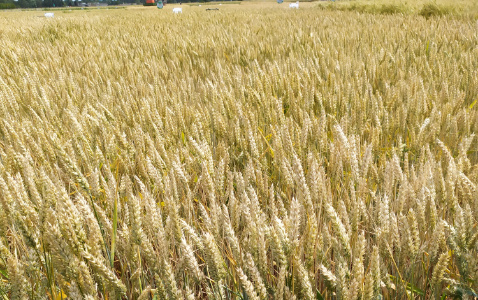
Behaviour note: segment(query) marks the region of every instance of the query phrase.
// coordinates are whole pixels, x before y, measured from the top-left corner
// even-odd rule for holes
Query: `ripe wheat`
[[[35,18],[35,12],[11,12],[0,19],[0,287],[2,299],[84,299],[316,299],[370,299],[476,297],[478,286],[478,139],[474,136],[478,129],[478,33],[476,19],[454,15],[428,18],[407,14],[382,15],[342,11],[330,11],[303,4],[299,10],[254,5],[224,6],[213,14],[205,14],[201,8],[186,7],[181,15],[150,9],[56,13],[54,19]]]

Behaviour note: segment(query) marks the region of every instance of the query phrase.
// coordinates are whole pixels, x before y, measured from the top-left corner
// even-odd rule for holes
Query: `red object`
[[[155,0],[146,0],[146,4],[154,4],[155,2]]]

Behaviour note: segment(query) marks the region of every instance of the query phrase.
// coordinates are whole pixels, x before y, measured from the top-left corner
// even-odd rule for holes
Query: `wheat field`
[[[56,10],[54,18],[44,18],[41,11],[0,12],[0,298],[4,299],[442,299],[473,299],[478,293],[478,104],[478,17],[456,14],[426,17],[413,13],[376,14],[328,9],[321,3],[302,3],[299,10],[289,10],[286,3],[244,3],[218,6],[219,11],[206,11],[204,7],[183,5],[183,14],[173,16],[171,4],[162,9],[137,7],[124,9]]]

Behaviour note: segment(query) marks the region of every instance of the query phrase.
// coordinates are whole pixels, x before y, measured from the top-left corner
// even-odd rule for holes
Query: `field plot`
[[[350,11],[371,13],[374,14],[414,14],[423,16],[428,18],[432,16],[442,16],[446,15],[450,16],[454,16],[462,19],[467,18],[478,19],[478,2],[474,1],[464,0],[448,1],[450,0],[435,0],[431,1],[427,0],[416,0],[408,2],[407,0],[402,1],[396,0],[354,0],[350,1],[339,1],[335,2],[325,1],[321,1],[318,7],[329,10]]]
[[[287,3],[217,5],[219,11],[206,11],[205,7],[182,5],[184,13],[173,16],[171,4],[162,9],[140,7],[112,10],[55,11],[55,18],[45,18],[42,11],[0,11],[0,299],[466,299],[477,297],[478,285],[478,104],[478,21],[473,15],[447,14],[421,16],[414,7],[409,13],[376,13],[323,9],[326,4],[301,3],[299,10],[289,10]]]

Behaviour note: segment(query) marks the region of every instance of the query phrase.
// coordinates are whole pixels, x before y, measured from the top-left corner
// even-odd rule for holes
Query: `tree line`
[[[0,9],[30,8],[36,8],[65,7],[69,6],[73,7],[78,6],[82,6],[86,4],[100,1],[94,0],[84,0],[80,1],[74,0],[13,0],[0,0]],[[102,3],[107,3],[108,5],[129,4],[144,4],[145,0],[103,0]],[[209,2],[212,0],[167,0],[168,3],[177,3],[181,2],[185,3],[192,2]]]

